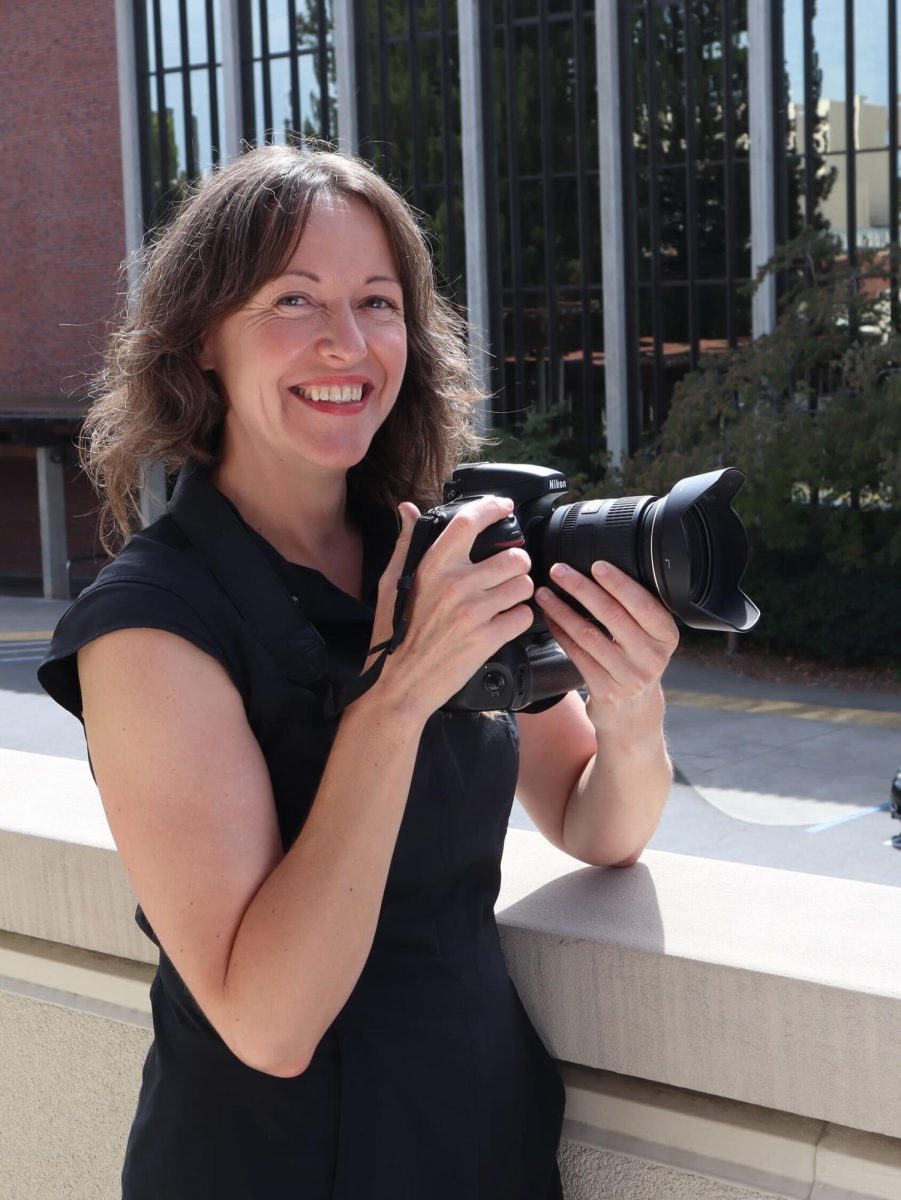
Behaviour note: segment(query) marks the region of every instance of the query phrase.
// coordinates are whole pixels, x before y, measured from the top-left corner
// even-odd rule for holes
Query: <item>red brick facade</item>
[[[118,268],[126,253],[123,211],[115,8],[114,0],[81,0],[76,4],[61,4],[54,0],[0,3],[0,110],[4,115],[0,201],[0,394],[27,395],[82,391],[87,375],[96,368],[108,321],[117,307]],[[36,510],[32,465],[0,454],[0,495],[0,572],[32,570],[41,559],[34,521]],[[71,474],[66,486],[70,505],[83,512],[90,506],[82,488],[71,487]],[[69,553],[84,553],[83,532]]]
[[[104,323],[115,307],[117,269],[125,254],[114,0],[81,0],[76,4],[61,4],[54,0],[0,4],[0,43],[4,63],[0,76],[0,111],[4,114],[2,187],[0,191],[0,392],[69,392],[96,363],[95,349],[104,335]]]

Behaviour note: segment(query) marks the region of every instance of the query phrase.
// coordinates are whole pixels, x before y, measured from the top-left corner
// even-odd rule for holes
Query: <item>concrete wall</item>
[[[497,914],[509,970],[541,1037],[559,1062],[568,1098],[559,1156],[567,1200],[742,1200],[763,1195],[811,1200],[899,1200],[901,1183],[901,965],[890,944],[898,910],[898,889],[647,851],[632,869],[617,872],[585,867],[529,831],[509,830]],[[4,792],[0,828],[0,1200],[116,1199],[122,1157],[150,1036],[149,995],[155,949],[133,924],[134,900],[85,763],[0,750]]]
[[[112,1200],[119,1195],[118,1185],[125,1144],[137,1100],[141,1069],[151,1035],[148,1029],[0,990],[0,1060],[3,1064],[3,1081],[0,1090],[0,1200],[53,1200],[76,1197],[80,1200]]]

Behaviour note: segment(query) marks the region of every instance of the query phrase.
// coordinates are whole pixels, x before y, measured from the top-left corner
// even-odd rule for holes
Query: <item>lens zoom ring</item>
[[[557,560],[569,564],[574,564],[573,551],[573,536],[578,520],[581,505],[577,503],[569,506],[565,514],[560,528],[557,552]]]
[[[635,512],[641,501],[633,497],[628,497],[613,501],[605,514],[602,545],[603,557],[634,577],[637,565],[635,555],[635,531],[634,526]]]

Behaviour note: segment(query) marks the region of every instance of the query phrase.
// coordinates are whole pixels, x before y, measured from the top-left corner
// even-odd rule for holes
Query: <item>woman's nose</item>
[[[330,311],[326,318],[326,326],[321,335],[319,345],[321,352],[328,355],[354,361],[365,356],[367,349],[366,341],[351,305],[343,305]]]

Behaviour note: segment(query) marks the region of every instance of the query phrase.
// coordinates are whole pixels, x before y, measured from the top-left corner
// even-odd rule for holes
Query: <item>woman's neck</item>
[[[316,479],[299,473],[284,462],[253,463],[226,452],[212,476],[214,484],[236,507],[246,523],[268,541],[289,561],[321,569],[354,534],[354,527],[347,511],[346,475],[335,475]]]

